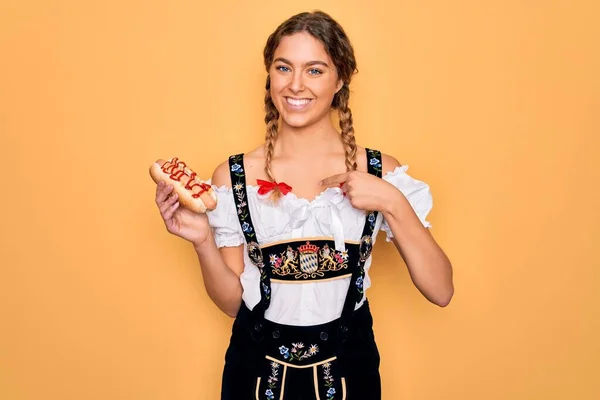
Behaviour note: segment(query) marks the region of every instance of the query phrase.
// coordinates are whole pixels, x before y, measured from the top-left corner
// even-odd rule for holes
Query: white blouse
[[[247,182],[247,201],[259,244],[263,245],[284,240],[321,237],[334,238],[337,250],[343,250],[345,240],[359,241],[365,224],[365,212],[354,208],[339,188],[327,188],[312,201],[298,197],[290,191],[275,205],[268,200],[269,194],[258,195],[258,187]],[[299,283],[271,282],[272,295],[269,307],[265,312],[265,319],[282,324],[303,326],[327,323],[340,317],[350,281],[350,276],[334,280]],[[250,310],[260,301],[260,274],[258,268],[252,264],[247,254],[245,241],[239,222],[231,187],[211,185],[217,194],[218,204],[216,209],[207,213],[209,222],[214,231],[215,240],[218,247],[244,245],[244,270],[240,277],[243,290],[242,299]],[[383,179],[392,184],[402,192],[425,227],[430,228],[430,223],[425,219],[432,207],[432,198],[428,184],[413,178],[406,173],[408,165],[398,167],[384,175]],[[373,246],[379,229],[386,233],[386,240],[390,241],[393,235],[382,214],[378,213],[373,236]],[[360,307],[366,298],[366,291],[371,285],[368,272],[372,261],[372,255],[365,263],[365,276],[363,286],[365,294],[356,307]]]

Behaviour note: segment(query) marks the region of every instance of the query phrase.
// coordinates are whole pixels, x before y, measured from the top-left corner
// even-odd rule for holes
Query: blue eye
[[[281,65],[282,66],[278,66],[277,65],[276,70],[283,72],[288,72],[289,70],[289,68],[285,66]]]
[[[314,68],[309,70],[309,74],[314,75],[318,75],[322,74],[322,71],[318,69]]]

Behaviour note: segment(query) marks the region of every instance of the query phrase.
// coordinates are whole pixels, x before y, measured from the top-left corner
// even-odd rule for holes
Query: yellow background
[[[600,399],[599,211],[600,153],[599,3],[595,1],[367,1],[248,2],[244,1],[4,1],[0,2],[0,145],[3,168],[1,206],[0,399],[122,400],[217,400],[222,364],[232,321],[220,313],[206,296],[193,248],[166,232],[154,203],[154,187],[146,169],[154,159],[179,156],[206,177],[230,154],[251,149],[262,141],[264,129],[262,103],[265,74],[261,56],[266,37],[284,19],[297,12],[319,8],[331,13],[346,29],[355,47],[360,71],[353,82],[351,101],[358,143],[384,150],[410,166],[409,174],[430,183],[434,196],[433,233],[454,264],[456,292],[451,305],[443,310],[427,302],[416,290],[392,245],[378,238],[370,295],[381,354],[384,400]]]

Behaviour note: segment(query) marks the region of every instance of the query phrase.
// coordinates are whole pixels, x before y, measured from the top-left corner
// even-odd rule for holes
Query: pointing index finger
[[[335,186],[340,186],[340,184],[346,181],[348,174],[346,171],[345,173],[337,174],[326,178],[320,181],[319,184],[321,186],[328,186],[326,187]]]

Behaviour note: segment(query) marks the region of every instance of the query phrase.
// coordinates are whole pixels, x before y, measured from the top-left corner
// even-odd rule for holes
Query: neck
[[[340,139],[339,133],[334,127],[329,116],[310,126],[298,127],[292,127],[283,122],[275,144],[275,156],[289,158],[309,158],[314,157],[320,154],[330,154],[333,152],[343,151],[343,145]]]

